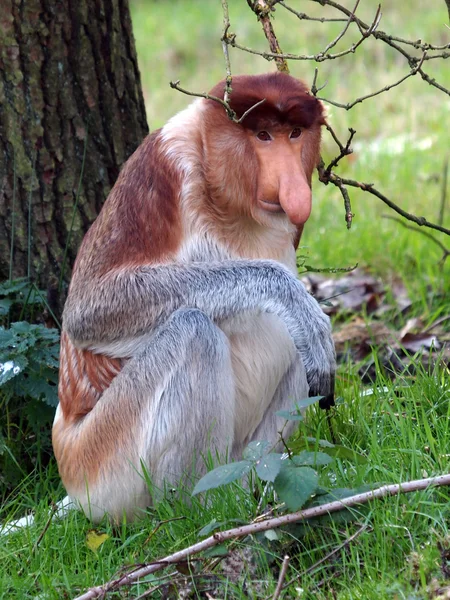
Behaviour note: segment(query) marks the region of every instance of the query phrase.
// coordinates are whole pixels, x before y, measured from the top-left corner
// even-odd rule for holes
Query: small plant
[[[220,466],[209,472],[198,482],[193,491],[193,495],[231,483],[252,474],[273,488],[278,497],[285,505],[288,510],[295,511],[299,510],[312,501],[317,502],[317,497],[326,496],[326,501],[330,501],[326,490],[319,486],[319,478],[316,468],[328,465],[334,461],[332,454],[339,457],[341,448],[322,439],[318,444],[324,451],[301,450],[297,455],[291,452],[281,453],[271,452],[271,444],[266,441],[252,441],[243,452],[243,460]],[[302,421],[303,417],[300,410],[320,400],[323,397],[313,397],[297,402],[293,411],[277,411],[277,416],[290,420]],[[339,498],[343,490],[333,490]],[[346,490],[342,497],[350,494],[353,490]],[[357,454],[350,452],[353,458],[358,458]],[[348,458],[349,454],[344,453],[344,457]]]
[[[50,430],[55,408],[58,402],[57,391],[59,356],[59,331],[39,323],[28,322],[42,320],[42,314],[46,305],[44,295],[25,278],[0,283],[0,474],[0,496],[8,494],[19,480],[38,465],[46,464],[51,453]]]
[[[55,329],[49,329],[42,325],[31,324],[26,321],[13,322],[8,329],[0,325],[0,390],[4,401],[9,401],[12,397],[32,398],[36,400],[41,400],[51,406],[56,407],[58,402],[57,393],[57,387],[59,356],[59,331]]]

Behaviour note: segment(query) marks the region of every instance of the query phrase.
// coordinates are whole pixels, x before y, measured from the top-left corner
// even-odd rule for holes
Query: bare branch
[[[238,119],[235,112],[231,107],[229,103],[224,100],[220,98],[206,93],[196,92],[192,92],[187,90],[183,88],[179,85],[179,80],[174,82],[170,81],[170,87],[185,94],[190,96],[203,98],[217,102],[223,106],[228,115],[231,120],[237,124],[241,124],[242,122],[249,113],[266,101],[265,98],[256,103],[244,112],[242,116]]]
[[[445,0],[447,6],[449,17],[450,20],[450,0]]]
[[[223,18],[223,31],[221,39],[222,44],[222,48],[224,56],[226,69],[226,83],[224,95],[224,102],[228,103],[231,92],[232,80],[231,67],[228,49],[227,36],[228,38],[228,31],[230,27],[229,13],[228,8],[228,4],[227,0],[222,0]]]
[[[270,14],[274,9],[273,7],[276,2],[271,2],[264,0],[247,0],[250,7],[257,16],[258,20],[261,22],[265,36],[269,43],[269,47],[276,62],[278,71],[289,73],[289,68],[281,50],[280,46],[274,31],[270,18]]]
[[[405,228],[421,234],[434,242],[442,250],[443,254],[439,261],[441,268],[450,254],[450,250],[441,242],[437,238],[427,231],[418,228],[413,226],[409,225],[399,218],[391,215],[383,214],[382,217],[388,219],[390,219],[399,223]]]
[[[331,183],[340,189],[344,186],[348,186],[355,187],[371,194],[383,201],[386,205],[406,219],[415,223],[420,226],[423,226],[450,235],[450,230],[438,224],[430,222],[424,217],[419,217],[405,211],[380,192],[370,183],[365,183],[345,178],[341,178],[332,172],[327,174],[320,164],[318,168],[319,176],[319,180],[326,184]]]
[[[326,174],[330,174],[333,168],[337,166],[341,159],[353,153],[353,151],[351,147],[351,143],[356,132],[354,129],[350,128],[349,129],[350,134],[344,147],[337,137],[332,127],[327,122],[326,128],[332,136],[334,141],[338,145],[340,150],[340,154],[332,160],[326,168],[325,171]]]
[[[267,100],[264,98],[255,104],[245,111],[242,115],[236,122],[239,124],[246,118],[246,116],[256,108],[262,104]]]
[[[272,600],[278,600],[279,597],[284,586],[283,585],[284,580],[286,576],[287,570],[289,565],[290,557],[287,555],[285,555],[283,561],[278,580],[277,584]]]
[[[323,23],[328,22],[347,22],[347,19],[343,18],[337,18],[315,17],[310,17],[305,13],[301,13],[286,5],[284,1],[280,0],[279,4],[288,11],[295,15],[299,20],[303,20],[314,21]]]
[[[413,76],[417,73],[417,70],[411,70],[407,75],[403,77],[399,80],[392,84],[390,84],[374,92],[358,98],[352,102],[345,104],[339,103],[323,97],[318,97],[320,100],[337,107],[349,110],[355,106],[355,105],[375,96],[379,95],[399,85],[409,78]]]
[[[341,544],[335,548],[325,556],[315,563],[306,569],[301,573],[294,578],[283,585],[283,589],[286,589],[296,581],[300,580],[306,575],[311,572],[316,570],[320,565],[327,561],[335,555],[341,550],[346,547],[364,532],[368,528],[367,524],[364,524],[354,533],[350,536]]]
[[[238,123],[239,121],[234,110],[230,106],[227,102],[220,98],[206,93],[196,92],[192,92],[187,90],[183,88],[179,85],[179,80],[175,81],[171,81],[169,85],[171,88],[190,96],[203,98],[217,102],[222,105],[227,113],[229,118],[234,122]]]
[[[153,562],[119,578],[102,585],[93,587],[74,600],[89,600],[103,596],[108,592],[125,585],[129,585],[141,578],[162,569],[169,565],[176,564],[210,548],[229,540],[243,537],[319,516],[336,512],[348,508],[355,507],[375,499],[423,490],[433,487],[450,485],[450,473],[441,476],[382,486],[371,491],[359,494],[314,507],[281,516],[215,533],[206,539],[174,553],[158,561]]]
[[[346,24],[342,31],[341,31],[337,37],[326,46],[322,53],[324,55],[332,48],[337,44],[339,40],[343,38],[343,37],[346,33],[353,19],[359,4],[360,0],[356,0],[356,3],[352,12],[349,16]]]

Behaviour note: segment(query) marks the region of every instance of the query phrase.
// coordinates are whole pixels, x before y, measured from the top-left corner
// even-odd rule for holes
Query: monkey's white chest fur
[[[257,426],[261,423],[266,412],[287,369],[295,357],[295,347],[284,323],[274,315],[263,313],[244,313],[219,325],[228,337],[230,344],[236,399],[236,411],[234,439],[234,453],[240,453],[253,435]],[[300,398],[292,398],[293,405]],[[239,455],[232,458],[241,458]]]

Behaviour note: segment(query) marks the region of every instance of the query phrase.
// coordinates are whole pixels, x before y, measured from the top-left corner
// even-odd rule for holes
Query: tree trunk
[[[127,0],[0,0],[0,279],[28,276],[55,297],[61,281],[68,281],[77,250],[84,234],[97,215],[123,163],[135,149],[148,130]]]

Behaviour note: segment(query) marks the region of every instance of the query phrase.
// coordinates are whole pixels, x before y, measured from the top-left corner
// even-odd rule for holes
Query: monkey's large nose
[[[280,178],[279,189],[279,202],[281,206],[286,213],[291,223],[298,226],[303,225],[308,219],[310,215],[312,206],[312,194],[304,173],[298,168],[295,173],[284,175]]]

